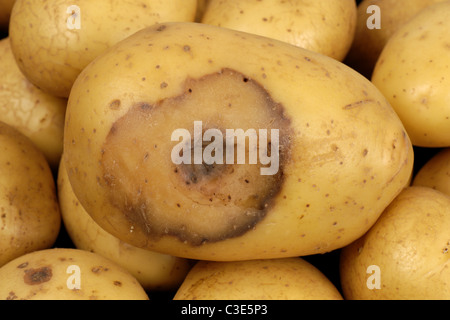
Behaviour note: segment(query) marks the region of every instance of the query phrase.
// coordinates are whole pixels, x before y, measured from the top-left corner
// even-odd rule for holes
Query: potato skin
[[[430,147],[437,148],[450,146],[450,106],[448,102],[450,98],[448,89],[450,85],[448,52],[449,54],[449,39],[447,31],[450,27],[448,16],[450,12],[450,2],[446,1],[429,6],[400,28],[390,39],[384,48],[374,70],[372,81],[385,96],[396,111],[403,123],[413,144],[420,147]]]
[[[184,23],[165,23],[141,31],[118,44],[87,67],[78,78],[69,97],[65,131],[64,158],[73,190],[82,204],[97,223],[117,237],[136,246],[181,257],[210,260],[239,260],[286,257],[327,252],[346,245],[366,232],[385,208],[409,181],[413,163],[412,146],[399,119],[380,92],[365,78],[333,59],[280,41],[207,25]],[[242,83],[259,83],[284,110],[285,118],[289,119],[292,134],[286,136],[291,142],[288,161],[284,163],[282,188],[271,200],[271,208],[260,222],[244,234],[219,241],[205,241],[201,244],[193,244],[178,236],[187,229],[182,227],[160,238],[147,230],[153,226],[163,232],[169,229],[162,223],[146,224],[146,212],[139,209],[150,206],[150,197],[139,197],[147,192],[146,186],[149,181],[160,188],[169,188],[167,195],[161,198],[173,210],[179,210],[172,199],[180,194],[176,189],[183,186],[162,183],[163,175],[172,175],[175,170],[157,170],[148,176],[152,164],[142,161],[148,158],[144,150],[156,150],[159,155],[166,140],[170,146],[170,134],[152,143],[151,135],[132,131],[136,125],[125,116],[134,114],[136,121],[144,121],[157,102],[184,94],[186,82],[221,73],[224,68],[238,71],[247,77]],[[182,120],[193,122],[202,111],[212,112],[222,104],[213,97],[200,106],[182,114]],[[111,171],[105,174],[105,151],[109,137],[129,139],[117,153],[111,153]],[[110,174],[123,174],[123,181],[130,181],[129,196],[121,191],[129,185],[113,185]],[[154,165],[163,166],[170,162],[170,155]],[[142,204],[128,206],[122,211],[120,207],[129,202]],[[118,162],[131,169],[119,170]],[[234,59],[237,51],[241,59]],[[138,142],[134,134],[141,135]],[[251,126],[259,125],[249,120]]]
[[[17,258],[0,268],[0,299],[5,300],[149,300],[147,294],[134,277],[116,264],[97,254],[83,250],[66,248],[50,248],[52,249],[40,250],[26,254]]]
[[[0,120],[13,127],[33,141],[37,148],[43,152],[52,169],[56,169],[60,161],[63,147],[63,132],[65,113],[68,99],[58,98],[44,92],[32,84],[22,73],[18,67],[11,50],[10,42],[10,38],[5,38],[0,41],[0,68],[3,73],[0,83]]]
[[[52,173],[46,160],[43,155],[33,144],[29,139],[13,128],[0,121],[0,175],[1,179],[0,194],[0,266],[17,257],[32,251],[49,248],[54,244],[59,233],[61,221],[59,206],[56,195],[55,184]]]
[[[392,202],[369,232],[355,242],[341,250],[341,261],[340,269],[342,288],[345,299],[354,300],[406,300],[410,299],[419,300],[448,300],[450,296],[450,272],[449,263],[450,237],[448,232],[450,228],[450,197],[439,191],[424,186],[413,186],[406,189]],[[368,288],[367,283],[371,274],[367,269],[371,266],[379,266],[379,288]]]
[[[436,154],[423,165],[417,173],[414,178],[413,183],[414,186],[426,186],[444,193],[450,196],[450,148],[444,148]]]
[[[313,0],[296,0],[292,1],[272,0],[259,1],[255,0],[242,1],[238,0],[210,0],[201,21],[203,23],[256,34],[276,39],[326,55],[340,61],[344,59],[353,41],[356,25],[356,16],[357,8],[354,0],[342,0],[338,1],[330,0],[317,1]]]
[[[177,289],[182,282],[193,263],[185,259],[162,254],[135,247],[122,241],[108,233],[98,226],[84,209],[74,194],[66,172],[64,161],[61,161],[58,173],[58,194],[62,217],[65,228],[76,248],[97,253],[109,259],[124,268],[136,278],[145,290],[150,291],[165,291]]]
[[[342,296],[332,282],[313,265],[301,258],[285,258],[278,259],[228,262],[199,261],[191,270],[174,296],[174,300],[342,300]]]
[[[139,30],[158,22],[173,21],[193,21],[195,17],[196,0],[160,0],[132,1],[100,0],[96,1],[84,0],[56,0],[48,2],[44,5],[38,1],[17,0],[11,14],[10,35],[12,48],[20,69],[30,81],[42,90],[55,96],[67,98],[74,81],[82,69],[97,56],[112,45]],[[73,22],[69,8],[74,5],[79,8],[80,13],[74,13],[74,17],[81,19],[80,29],[68,27]]]
[[[365,76],[370,79],[376,63],[381,53],[389,38],[404,24],[426,7],[435,3],[444,1],[446,0],[364,0],[358,4],[357,11],[357,22],[354,40],[350,49],[344,61],[348,65]],[[367,26],[367,21],[373,13],[367,13],[368,6],[376,5],[380,8],[381,20],[381,24],[380,29],[369,29]]]

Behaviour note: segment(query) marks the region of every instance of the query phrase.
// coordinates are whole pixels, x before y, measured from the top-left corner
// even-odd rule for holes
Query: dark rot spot
[[[128,112],[113,123],[102,148],[101,163],[103,174],[100,181],[117,216],[111,217],[111,221],[117,221],[113,228],[125,226],[131,230],[125,230],[141,244],[143,239],[149,242],[165,237],[173,237],[187,244],[196,246],[209,242],[216,242],[240,236],[255,228],[270,212],[284,183],[284,170],[290,159],[290,148],[293,135],[289,120],[282,105],[273,100],[265,88],[251,78],[234,70],[224,69],[219,72],[206,75],[197,79],[188,78],[180,89],[180,94],[157,102],[140,102],[128,107]],[[258,161],[250,163],[250,135],[239,141],[236,135],[228,150],[225,135],[228,129],[242,129],[244,133],[253,130],[257,133],[256,145],[259,161],[263,151],[269,157],[276,154],[278,167],[272,174],[267,175],[260,173],[272,165],[266,162]],[[172,140],[173,134],[178,128],[187,131],[190,136],[186,141],[191,147],[182,149],[177,153],[181,157],[186,153],[190,161],[175,163],[171,157],[174,148],[180,141]],[[212,131],[222,133],[200,144],[194,144],[195,121],[202,121],[201,135]],[[203,154],[209,150],[209,154],[215,157],[216,162],[195,161],[195,149]],[[235,161],[227,162],[226,152],[231,151]],[[245,163],[237,163],[238,152],[244,155]],[[260,129],[267,131],[267,139],[261,139]],[[279,133],[276,139],[272,134],[273,130]],[[279,152],[273,152],[276,145]],[[216,149],[210,148],[213,142]],[[221,149],[225,154],[217,153]],[[244,149],[237,147],[244,145]]]
[[[30,268],[32,269],[26,269],[24,272],[24,282],[29,285],[35,285],[47,282],[52,278],[52,269],[49,267],[42,267],[37,269]]]

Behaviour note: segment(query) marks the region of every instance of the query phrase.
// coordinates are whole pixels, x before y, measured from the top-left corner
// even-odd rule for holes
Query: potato
[[[292,1],[274,0],[249,0],[245,1],[235,0],[210,0],[202,19],[202,23],[248,32],[272,38],[324,54],[338,60],[342,61],[346,55],[353,41],[356,25],[356,18],[357,8],[354,0],[324,0],[320,1],[312,0],[296,0]]]
[[[430,299],[435,300],[450,300],[450,233],[450,197],[441,192],[428,187],[414,186],[406,189],[391,203],[370,231],[360,239],[341,250],[341,278],[343,294],[346,299],[405,300],[409,299],[420,300]]]
[[[412,146],[400,120],[382,95],[367,79],[336,60],[277,40],[210,25],[194,23],[165,23],[142,30],[116,45],[84,69],[74,84],[68,103],[64,141],[64,159],[74,193],[86,210],[101,227],[118,238],[135,246],[180,257],[202,260],[244,260],[287,257],[328,252],[348,244],[364,234],[409,180],[413,164]]]
[[[330,280],[317,268],[302,258],[285,258],[280,259],[223,262],[205,261],[199,261],[191,270],[183,283],[174,296],[174,300],[342,300],[341,294]]]
[[[399,28],[426,7],[435,3],[444,1],[446,0],[364,0],[357,6],[357,22],[354,40],[350,49],[344,61],[348,65],[365,76],[370,79],[377,60],[388,40]],[[380,23],[378,28],[372,25],[378,22]],[[377,6],[376,11],[372,10],[373,6]]]
[[[32,252],[19,257],[0,268],[0,299],[7,300],[148,300],[147,294],[134,277],[116,264],[100,255],[83,250],[67,248],[54,248]]]
[[[68,180],[64,162],[62,160],[58,173],[58,193],[62,217],[66,231],[76,247],[77,248],[97,253],[109,259],[124,268],[136,278],[146,291],[150,291],[175,290],[181,284],[192,265],[190,261],[180,258],[157,253],[132,246],[122,241],[108,233],[98,226],[83,208],[74,194],[71,186]]]
[[[12,9],[13,6],[16,0],[1,0],[0,3],[0,32],[6,32],[8,31],[10,16]]]
[[[450,62],[448,58],[450,47],[450,39],[448,31],[450,27],[448,17],[450,13],[450,0],[429,6],[400,28],[390,39],[384,48],[374,70],[372,81],[387,98],[400,117],[411,139],[413,145],[421,147],[446,147],[450,145],[450,94],[448,89],[450,85]]]
[[[445,148],[440,151],[436,154],[427,162],[422,166],[415,176],[413,182],[413,186],[426,186],[435,189],[444,193],[450,196],[450,148]]]
[[[61,157],[63,144],[63,132],[65,112],[67,103],[67,99],[58,98],[43,92],[28,81],[26,77],[22,74],[17,65],[11,50],[9,38],[0,39],[0,69],[3,75],[0,79],[0,120],[13,127],[29,138],[44,155],[52,168],[57,168]]]
[[[126,1],[100,0],[93,1],[87,0],[55,0],[47,1],[44,6],[40,1],[17,0],[11,14],[10,33],[12,49],[21,70],[31,82],[44,91],[59,97],[68,97],[72,84],[82,69],[97,56],[115,43],[143,28],[158,22],[175,21],[191,21],[195,19],[197,0],[136,0]]]
[[[52,173],[44,156],[33,144],[30,140],[13,128],[0,121],[0,175],[1,179],[0,188],[0,266],[19,256],[32,251],[51,247],[56,240],[59,233],[61,220],[60,212],[56,194],[55,185]]]

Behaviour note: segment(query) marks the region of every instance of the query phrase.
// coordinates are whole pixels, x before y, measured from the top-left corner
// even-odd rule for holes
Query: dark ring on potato
[[[156,103],[140,102],[131,106],[127,112],[113,124],[102,148],[101,166],[104,172],[100,183],[107,193],[110,201],[124,216],[133,228],[140,228],[148,238],[154,240],[164,236],[171,236],[194,246],[240,236],[253,229],[270,211],[283,185],[284,179],[283,170],[289,159],[292,134],[289,120],[285,115],[283,106],[273,100],[268,92],[254,80],[234,70],[224,69],[218,72],[195,79],[189,78],[184,82],[180,95],[166,98]],[[262,175],[260,169],[268,166],[261,164],[214,163],[178,164],[171,162],[171,152],[175,144],[171,139],[171,135],[177,128],[184,128],[193,134],[193,122],[199,120],[204,122],[203,134],[207,128],[215,128],[223,132],[227,129],[237,128],[248,129],[277,129],[279,133],[279,168],[274,175]],[[257,148],[265,147],[268,155],[272,144],[270,133],[265,145],[259,143]],[[250,148],[248,144],[245,153],[248,160]],[[248,108],[244,114],[242,108]]]

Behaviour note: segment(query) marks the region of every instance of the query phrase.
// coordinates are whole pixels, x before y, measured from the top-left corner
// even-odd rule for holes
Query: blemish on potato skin
[[[167,98],[151,105],[145,102],[134,104],[125,115],[113,124],[103,146],[101,164],[103,168],[102,184],[110,195],[111,205],[118,209],[130,224],[139,228],[141,232],[150,239],[157,239],[164,236],[172,236],[182,242],[195,246],[208,242],[222,241],[226,239],[240,236],[253,229],[270,211],[284,180],[283,172],[284,166],[289,161],[290,129],[290,120],[285,116],[283,106],[273,101],[262,86],[249,77],[233,70],[225,69],[220,72],[204,76],[198,79],[186,79],[185,86],[180,91],[180,95]],[[187,193],[198,194],[209,204],[213,202],[212,208],[232,208],[233,219],[225,217],[223,223],[217,226],[218,232],[208,230],[199,232],[192,231],[192,227],[188,222],[179,222],[187,227],[183,229],[176,225],[160,226],[160,208],[154,209],[155,205],[148,196],[147,188],[143,182],[146,174],[140,177],[132,178],[126,183],[127,177],[120,177],[120,160],[117,156],[118,146],[123,143],[120,132],[127,129],[126,135],[130,137],[126,145],[135,144],[140,147],[139,166],[147,150],[153,146],[153,142],[145,142],[147,138],[145,121],[167,108],[184,108],[183,102],[188,100],[202,90],[203,86],[211,82],[222,81],[231,77],[234,84],[247,90],[252,90],[262,97],[261,107],[268,114],[267,119],[271,121],[270,125],[280,129],[281,133],[280,149],[281,153],[279,171],[275,176],[270,178],[273,183],[264,182],[261,187],[255,176],[240,175],[239,180],[245,185],[255,189],[254,193],[243,198],[240,194],[226,193],[222,194],[211,191],[205,181],[212,179],[221,179],[225,173],[227,177],[233,174],[232,170],[225,169],[229,165],[224,165],[223,169],[216,167],[207,167],[203,165],[196,165],[180,164],[171,168],[170,172],[175,175],[174,181],[180,181],[180,187]],[[189,212],[191,206],[176,200],[169,199],[170,205],[170,210],[176,210],[177,215]],[[136,133],[129,132],[130,124],[136,122]],[[132,188],[126,187],[139,182],[141,189],[137,186]],[[165,147],[162,142],[158,147],[157,152]],[[131,137],[139,137],[137,142],[131,140]]]
[[[25,273],[23,278],[25,283],[29,285],[35,285],[47,282],[52,278],[52,269],[49,267],[42,267],[37,269],[30,268],[32,269],[27,269],[23,272]]]
[[[121,101],[118,99],[114,99],[116,100],[112,100],[109,105],[109,108],[113,110],[118,110],[120,109]]]

